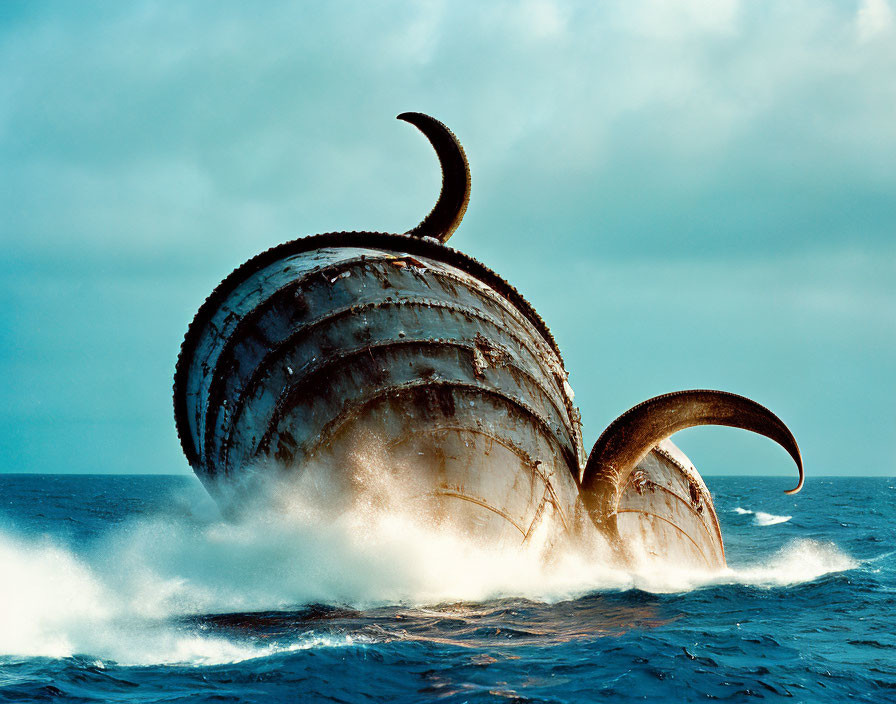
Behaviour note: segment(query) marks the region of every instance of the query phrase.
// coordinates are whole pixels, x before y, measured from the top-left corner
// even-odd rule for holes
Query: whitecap
[[[758,511],[754,515],[753,523],[758,526],[770,526],[786,522],[791,520],[793,516],[781,516]]]
[[[792,516],[781,516],[768,513],[761,511],[755,511],[738,506],[731,510],[739,515],[754,515],[753,524],[759,526],[770,526],[786,522],[792,519]]]

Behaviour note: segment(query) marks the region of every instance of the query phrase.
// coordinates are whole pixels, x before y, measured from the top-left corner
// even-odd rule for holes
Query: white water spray
[[[543,546],[520,548],[485,545],[447,523],[433,523],[429,516],[403,511],[386,497],[400,495],[399,487],[384,487],[369,478],[372,489],[339,511],[304,485],[275,489],[275,510],[267,502],[234,523],[215,518],[147,517],[110,531],[105,538],[78,550],[46,538],[26,539],[0,530],[0,625],[0,655],[60,657],[83,654],[130,664],[169,663],[214,664],[303,648],[337,647],[357,643],[358,637],[305,634],[279,645],[208,634],[177,619],[196,615],[295,609],[311,602],[364,608],[385,605],[421,606],[460,601],[479,602],[502,597],[517,597],[551,603],[602,590],[640,589],[655,592],[681,592],[710,585],[745,584],[774,588],[792,585],[857,566],[835,546],[807,540],[791,543],[765,563],[717,572],[698,572],[660,564],[633,570],[612,569],[601,547],[554,549],[546,561]]]

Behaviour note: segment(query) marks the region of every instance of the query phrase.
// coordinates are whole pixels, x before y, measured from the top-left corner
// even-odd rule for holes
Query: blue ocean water
[[[480,552],[453,538],[412,531],[403,521],[362,516],[334,522],[305,506],[291,519],[272,515],[237,524],[222,520],[198,483],[190,477],[132,476],[0,475],[0,701],[147,702],[409,701],[488,702],[669,701],[783,699],[811,702],[896,702],[896,510],[896,478],[810,478],[799,496],[783,495],[790,479],[710,477],[731,569],[718,575],[699,575],[670,569],[638,574],[621,573],[571,557],[544,564],[521,555]]]

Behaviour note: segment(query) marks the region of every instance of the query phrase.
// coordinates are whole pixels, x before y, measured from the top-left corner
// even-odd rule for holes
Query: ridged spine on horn
[[[439,159],[442,172],[442,185],[439,197],[431,212],[414,228],[405,234],[418,237],[432,237],[444,243],[449,239],[462,220],[468,205],[471,187],[471,179],[469,165],[463,148],[453,132],[439,121],[423,113],[405,112],[396,117],[415,126],[428,138]]]
[[[582,499],[595,523],[603,527],[612,526],[621,492],[635,468],[656,445],[680,430],[700,425],[721,425],[745,429],[768,437],[786,449],[798,467],[799,479],[796,487],[785,493],[797,493],[803,486],[804,472],[799,448],[790,430],[775,414],[752,400],[727,392],[708,390],[688,390],[657,396],[634,407],[617,418],[601,435],[588,458],[581,482]]]

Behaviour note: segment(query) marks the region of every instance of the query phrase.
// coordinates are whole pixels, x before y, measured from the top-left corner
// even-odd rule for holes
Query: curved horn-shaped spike
[[[601,435],[589,456],[582,478],[582,498],[595,521],[603,522],[614,513],[623,487],[636,466],[658,443],[680,430],[694,426],[712,424],[746,429],[768,437],[786,449],[798,467],[799,477],[797,486],[785,493],[794,494],[803,487],[804,472],[799,448],[790,430],[776,415],[758,403],[736,394],[710,390],[688,390],[661,395],[639,404],[617,418]]]
[[[431,143],[439,159],[442,171],[442,187],[438,200],[430,213],[414,228],[406,233],[413,236],[424,237],[432,237],[444,243],[449,239],[462,220],[468,205],[471,186],[470,170],[464,150],[454,134],[441,122],[423,113],[405,112],[396,117],[417,127]]]

